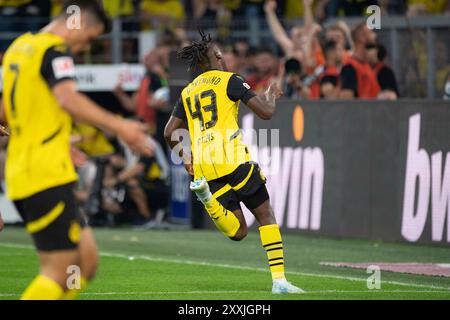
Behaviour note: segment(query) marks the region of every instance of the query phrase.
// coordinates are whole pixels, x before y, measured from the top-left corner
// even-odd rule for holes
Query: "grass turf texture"
[[[259,235],[253,231],[243,242],[231,242],[216,231],[154,231],[140,232],[123,229],[96,229],[95,233],[101,255],[99,270],[96,278],[79,299],[232,299],[368,299],[450,299],[450,278],[433,277],[385,272],[381,272],[381,290],[368,290],[366,281],[369,275],[364,270],[346,269],[318,266],[320,261],[359,262],[425,262],[450,263],[450,248],[351,240],[340,240],[292,234],[284,234],[287,275],[289,280],[308,292],[300,295],[271,295],[271,277],[268,271],[265,253],[260,245]],[[22,228],[8,227],[0,235],[0,299],[16,299],[38,271],[37,259],[29,237]]]

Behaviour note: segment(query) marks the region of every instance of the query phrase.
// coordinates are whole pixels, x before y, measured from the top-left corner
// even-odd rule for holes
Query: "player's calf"
[[[285,277],[284,258],[284,245],[279,227],[276,221],[270,202],[266,200],[258,207],[251,209],[256,218],[261,225],[259,229],[260,233],[261,244],[266,252],[273,282],[272,293],[276,294],[291,293],[304,293],[304,291],[288,282]]]
[[[81,274],[86,280],[91,281],[95,276],[97,270],[98,264],[98,258],[97,247],[91,228],[85,226],[81,233],[81,239],[79,247],[81,260]]]
[[[80,261],[79,252],[75,248],[70,250],[62,250],[46,252],[47,251],[40,251],[38,252],[40,263],[41,272],[29,285],[21,297],[22,300],[56,300],[63,299],[65,291],[68,289],[67,284],[67,280],[68,276],[67,271],[70,266],[75,265],[79,265]]]
[[[95,276],[97,270],[98,262],[98,256],[96,243],[91,229],[92,228],[86,227],[82,229],[81,234],[79,247],[80,261],[80,265],[81,273],[79,281],[79,287],[70,289],[65,292],[63,296],[63,300],[75,300],[81,292],[85,290],[88,285],[88,282],[92,280]]]

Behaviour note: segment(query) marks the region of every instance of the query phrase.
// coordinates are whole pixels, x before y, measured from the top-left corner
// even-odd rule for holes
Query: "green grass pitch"
[[[96,229],[95,234],[98,241],[101,258],[97,277],[79,299],[226,299],[232,300],[245,299],[255,300],[269,299],[450,299],[450,278],[434,277],[381,272],[381,289],[368,290],[366,270],[325,267],[318,264],[322,261],[341,262],[425,262],[450,263],[450,248],[353,240],[340,240],[286,233],[284,237],[287,275],[290,281],[306,290],[307,294],[293,295],[271,295],[271,278],[267,266],[265,253],[260,245],[258,233],[253,231],[243,242],[233,242],[224,238],[218,231],[151,231],[141,232],[124,229]],[[38,271],[37,260],[28,235],[20,227],[8,227],[0,235],[0,299],[18,299],[23,290]]]

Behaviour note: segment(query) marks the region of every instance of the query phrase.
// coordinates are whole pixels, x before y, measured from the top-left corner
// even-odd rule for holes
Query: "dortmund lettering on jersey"
[[[241,100],[245,103],[255,95],[247,84],[242,79],[233,73],[215,70],[211,70],[202,74],[192,81],[182,92],[180,100],[176,104],[173,115],[187,121],[190,135],[194,174],[196,179],[203,175],[207,180],[217,179],[234,171],[240,164],[250,161],[251,157],[248,149],[242,141],[242,137],[238,124],[238,108]]]
[[[70,115],[61,108],[52,92],[52,87],[61,81],[74,78],[74,66],[73,59],[62,38],[49,33],[39,33],[35,34],[27,33],[16,39],[5,54],[3,62],[3,94],[6,118],[11,130],[11,134],[8,146],[6,168],[6,179],[8,196],[13,200],[19,200],[30,196],[43,190],[75,181],[77,177],[70,156],[70,136],[72,124]]]

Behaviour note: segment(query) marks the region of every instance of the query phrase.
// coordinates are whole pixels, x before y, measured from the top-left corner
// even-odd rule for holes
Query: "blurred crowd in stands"
[[[139,17],[152,20],[156,20],[163,24],[181,22],[185,19],[193,19],[202,20],[206,19],[217,20],[264,17],[264,0],[103,0],[104,7],[112,17]],[[409,15],[446,14],[450,13],[450,6],[448,0],[316,0],[313,5],[314,9],[314,14],[318,20],[322,21],[330,17],[343,16],[358,16],[365,15],[365,9],[371,5],[379,5],[382,14],[393,15]],[[1,18],[25,17],[32,20],[28,22],[33,23],[32,19],[37,17],[46,18],[57,15],[60,11],[63,0],[0,0]],[[292,19],[304,17],[305,7],[302,0],[277,0],[278,6],[278,12],[283,18]]]
[[[222,50],[224,59],[229,70],[242,76],[257,94],[264,92],[271,81],[278,81],[288,99],[372,99],[395,100],[400,96],[396,78],[392,69],[386,62],[387,52],[385,46],[377,40],[377,33],[368,28],[363,18],[367,5],[380,5],[382,15],[405,15],[450,14],[450,0],[266,0],[104,0],[104,6],[112,17],[137,17],[141,20],[125,20],[123,26],[125,31],[138,31],[158,27],[160,36],[156,47],[147,53],[142,61],[147,71],[136,93],[125,92],[120,82],[112,92],[125,114],[140,119],[149,126],[149,135],[154,136],[158,144],[156,153],[152,158],[136,157],[122,144],[101,130],[78,123],[74,129],[74,161],[80,163],[80,179],[77,197],[98,224],[116,224],[123,220],[130,221],[143,228],[161,227],[170,199],[169,167],[166,146],[163,136],[164,126],[170,115],[172,107],[169,93],[170,53],[176,51],[189,42],[186,29],[198,27],[216,32],[216,43]],[[62,0],[0,0],[0,32],[22,32],[39,29],[49,17],[57,15]],[[231,41],[226,37],[237,21],[248,21],[258,16],[272,36],[276,45],[251,46],[248,38]],[[361,17],[361,22],[348,26],[342,19],[326,27],[322,26],[325,19],[338,16],[350,16]],[[301,18],[302,24],[294,23],[292,28],[287,30],[285,20]],[[450,72],[445,89],[450,98]],[[14,19],[26,17],[25,23],[17,24]],[[0,50],[5,50],[8,44],[4,42]]]
[[[172,38],[163,36],[176,49],[189,41],[186,31],[201,28],[212,32],[223,48],[231,71],[240,73],[258,92],[276,77],[282,84],[287,97],[297,99],[377,98],[394,99],[400,95],[393,71],[386,62],[387,53],[385,46],[376,40],[376,34],[362,24],[349,26],[342,21],[325,28],[322,22],[333,17],[364,17],[368,6],[379,5],[382,15],[409,15],[450,14],[450,0],[273,0],[269,1],[261,0],[103,0],[104,6],[111,16],[123,18],[122,27],[125,32],[132,31],[158,30],[161,35],[173,34]],[[60,11],[62,0],[0,0],[0,32],[22,32],[37,30]],[[235,30],[248,28],[249,21],[256,18],[262,21],[261,28],[270,30],[276,45],[272,41],[265,46],[252,47],[248,38],[237,39],[229,36]],[[137,40],[130,38],[123,41],[123,62],[137,61]],[[98,51],[103,52],[102,63],[111,63],[111,40],[103,40]],[[0,55],[8,46],[13,39],[0,41]],[[85,62],[83,56],[78,62]],[[128,101],[123,106],[130,106]],[[288,29],[287,25],[294,26]]]

